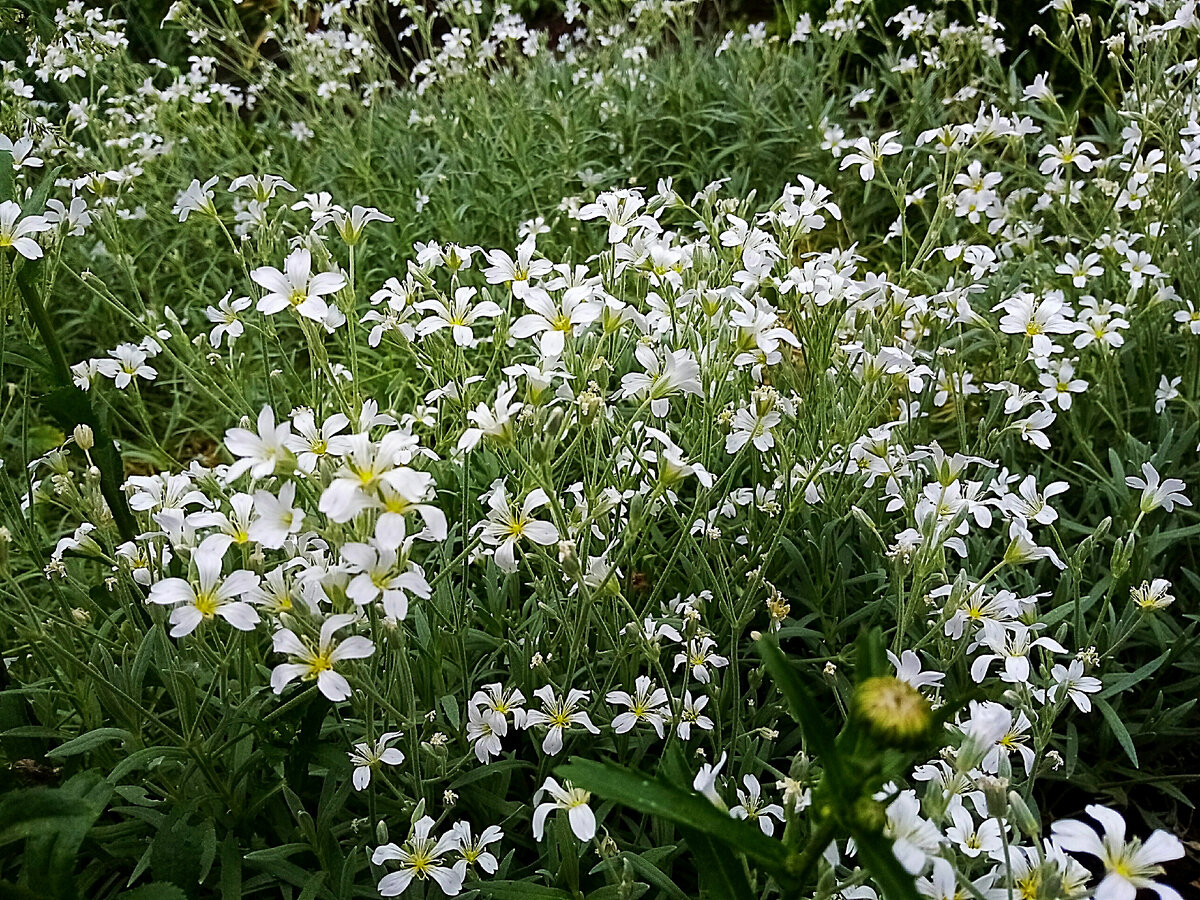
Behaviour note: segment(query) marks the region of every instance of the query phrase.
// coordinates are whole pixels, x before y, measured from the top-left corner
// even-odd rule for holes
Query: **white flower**
[[[352,780],[355,790],[362,791],[370,784],[373,769],[381,765],[397,766],[403,763],[406,756],[398,749],[387,746],[391,741],[403,735],[401,731],[385,733],[379,737],[373,746],[364,742],[356,743],[348,755],[355,767],[352,776]]]
[[[1144,844],[1138,839],[1125,842],[1126,824],[1121,814],[1104,806],[1092,804],[1086,807],[1087,814],[1100,823],[1104,833],[1102,840],[1091,827],[1077,820],[1061,820],[1052,825],[1052,840],[1065,851],[1092,855],[1102,862],[1106,874],[1093,893],[1095,900],[1133,900],[1138,890],[1152,890],[1163,900],[1182,900],[1177,890],[1153,880],[1164,871],[1159,863],[1180,858],[1184,855],[1184,847],[1178,837],[1157,829]]]
[[[652,726],[660,739],[664,736],[664,726],[669,717],[667,692],[663,688],[653,686],[650,677],[642,675],[636,679],[634,695],[624,691],[611,691],[606,696],[606,702],[626,706],[628,710],[615,716],[612,722],[613,730],[619,734],[624,734],[640,723],[646,723]]]
[[[536,806],[533,817],[533,833],[536,840],[541,841],[544,835],[545,821],[549,814],[557,810],[566,810],[572,831],[578,839],[585,842],[590,841],[595,835],[596,823],[594,814],[588,805],[591,796],[589,792],[575,787],[569,782],[561,785],[552,777],[548,777],[543,785],[534,795],[533,803],[538,805],[542,796],[548,793],[552,800]]]
[[[893,854],[910,874],[917,875],[925,869],[929,857],[935,854],[942,841],[942,837],[935,825],[920,816],[920,804],[914,791],[907,790],[900,793],[887,809],[885,834],[893,840]]]
[[[686,665],[695,679],[704,684],[709,683],[711,677],[707,667],[720,668],[728,665],[729,659],[713,652],[717,643],[707,635],[690,639],[685,652],[680,652],[674,657],[673,670],[678,669],[680,665]]]
[[[964,805],[958,805],[949,810],[953,825],[946,829],[946,837],[966,856],[973,859],[985,853],[998,861],[1003,861],[1003,845],[1000,822],[994,818],[985,818],[977,828],[971,814]]]
[[[535,236],[531,235],[518,246],[515,260],[502,250],[487,251],[484,255],[490,265],[482,273],[489,284],[510,284],[514,296],[519,299],[524,299],[530,291],[530,279],[544,277],[554,269],[552,263],[544,259],[533,259],[533,255],[536,251]]]
[[[884,157],[899,154],[903,149],[903,145],[893,139],[899,136],[899,131],[888,131],[883,134],[873,144],[868,137],[858,138],[853,145],[857,152],[847,154],[841,161],[839,168],[843,170],[852,165],[859,165],[859,175],[862,181],[867,182],[874,180],[877,165],[881,164]]]
[[[353,577],[345,589],[347,597],[360,607],[380,599],[385,615],[398,620],[406,619],[408,610],[408,594],[411,593],[422,599],[428,599],[432,591],[420,567],[408,562],[405,554],[400,554],[394,549],[373,543],[348,542],[341,547],[341,556]]]
[[[499,756],[502,750],[502,738],[507,734],[508,722],[505,717],[492,715],[477,705],[471,704],[468,707],[468,719],[466,733],[468,741],[472,746],[478,761],[483,764],[487,764],[493,756]]]
[[[1070,699],[1081,712],[1087,713],[1093,708],[1088,694],[1100,691],[1103,683],[1097,678],[1084,674],[1084,664],[1082,660],[1076,659],[1071,661],[1068,668],[1056,663],[1052,670],[1051,675],[1055,683],[1046,693],[1052,701],[1057,701],[1064,695]]]
[[[148,355],[141,347],[130,343],[122,343],[109,352],[111,358],[95,360],[96,371],[103,376],[113,379],[115,387],[123,389],[130,385],[136,377],[153,381],[157,376],[157,371],[147,363]]]
[[[586,286],[568,287],[557,305],[548,292],[540,288],[533,288],[526,292],[523,301],[532,312],[519,317],[510,329],[513,337],[523,339],[540,333],[539,346],[541,355],[546,358],[557,358],[563,353],[566,336],[574,336],[599,318],[605,305],[593,296],[593,288]]]
[[[297,678],[305,680],[316,679],[319,691],[333,702],[343,701],[352,694],[346,678],[334,669],[335,664],[348,660],[366,658],[374,653],[375,647],[372,641],[362,636],[353,636],[339,642],[334,642],[334,633],[356,621],[354,614],[332,615],[322,623],[316,646],[309,639],[302,639],[289,629],[282,629],[273,636],[273,648],[275,652],[288,655],[294,661],[277,665],[272,672],[271,685],[276,694],[282,693],[286,685]]]
[[[495,548],[493,558],[501,570],[512,573],[517,570],[515,551],[517,543],[525,539],[542,546],[549,546],[559,541],[559,533],[554,524],[533,518],[533,513],[550,502],[544,490],[536,488],[527,495],[519,510],[514,510],[510,505],[505,486],[501,483],[495,486],[488,500],[489,512],[481,534],[481,542]]]
[[[380,894],[386,897],[399,896],[415,881],[433,880],[445,895],[454,896],[461,892],[464,874],[455,866],[448,866],[442,857],[456,849],[459,843],[459,836],[453,830],[436,839],[430,836],[435,822],[430,816],[424,816],[414,824],[412,833],[402,847],[391,843],[376,848],[371,857],[372,865],[380,866],[389,861],[399,862],[399,870],[383,877],[377,885]]]
[[[256,305],[260,312],[271,315],[291,306],[300,315],[318,322],[325,323],[330,314],[330,307],[322,297],[335,293],[345,287],[346,279],[337,272],[311,273],[312,261],[310,251],[302,248],[293,251],[286,257],[283,271],[273,267],[260,267],[251,272],[251,279],[267,291]]]
[[[503,839],[503,831],[497,826],[487,826],[477,839],[473,837],[470,824],[464,821],[459,821],[452,826],[451,831],[457,843],[455,848],[462,856],[454,865],[463,879],[469,866],[477,866],[487,874],[494,874],[499,867],[499,861],[493,853],[486,849],[489,844],[495,843]]]
[[[692,725],[704,731],[712,731],[714,726],[712,719],[702,714],[702,711],[709,701],[709,697],[704,695],[694,699],[691,691],[687,690],[684,697],[676,731],[679,738],[685,741],[690,740]]]
[[[258,490],[254,496],[254,507],[259,516],[250,525],[248,532],[249,538],[258,542],[267,548],[274,549],[282,548],[289,537],[299,531],[305,518],[305,512],[294,505],[296,490],[296,483],[288,481],[281,487],[278,496],[266,490]]]
[[[669,412],[669,397],[680,393],[701,396],[700,368],[693,354],[687,349],[667,350],[661,360],[650,345],[639,344],[635,350],[635,356],[646,371],[642,373],[629,373],[623,376],[621,382],[621,395],[626,398],[644,396],[650,400],[651,412],[660,419]]]
[[[227,542],[221,544],[205,542],[191,555],[197,576],[195,582],[182,578],[168,578],[154,584],[147,599],[151,603],[175,606],[170,615],[171,637],[183,637],[192,632],[202,622],[218,616],[240,631],[252,631],[260,620],[256,610],[240,598],[258,585],[259,577],[246,569],[238,570],[222,579],[221,574],[224,552]]]
[[[693,783],[693,790],[703,795],[719,808],[724,809],[725,805],[716,790],[716,780],[726,762],[727,754],[723,751],[718,761],[714,764],[705,763],[694,778]]]
[[[237,315],[251,305],[250,297],[240,297],[231,301],[232,291],[229,291],[218,303],[216,307],[208,306],[205,312],[207,318],[214,325],[209,338],[211,346],[215,349],[220,348],[223,340],[230,346],[244,333],[244,325]]]
[[[542,744],[543,752],[554,756],[562,750],[564,739],[564,732],[575,726],[581,726],[592,734],[600,734],[599,729],[593,725],[587,712],[578,707],[589,699],[589,693],[578,689],[570,689],[564,697],[557,697],[551,685],[546,685],[533,692],[542,702],[542,709],[529,711],[525,714],[524,727],[546,726],[548,730]]]
[[[437,298],[418,303],[417,308],[430,314],[416,326],[417,335],[426,336],[444,328],[450,328],[454,342],[458,347],[472,347],[476,343],[471,327],[479,318],[494,318],[503,314],[503,310],[494,302],[488,300],[473,305],[471,301],[478,291],[472,287],[457,287],[451,304]]]
[[[317,428],[315,415],[311,409],[304,408],[293,412],[291,420],[296,434],[288,434],[283,440],[284,447],[296,455],[297,466],[302,472],[309,473],[314,471],[319,460],[331,455],[338,455],[350,449],[351,444],[341,433],[349,424],[349,418],[341,413],[332,414]]]
[[[916,688],[920,688],[925,686],[940,687],[945,677],[945,673],[933,671],[923,671],[921,660],[915,651],[905,649],[898,658],[892,651],[888,650],[887,655],[889,660],[895,669],[897,678]]]
[[[730,810],[730,815],[734,818],[756,822],[763,833],[769,837],[774,834],[775,824],[772,817],[782,823],[785,818],[783,807],[778,804],[764,804],[761,795],[761,785],[755,776],[747,774],[743,779],[746,790],[737,789],[737,793],[740,804]]]
[[[213,200],[214,196],[212,189],[218,180],[218,176],[213,176],[202,184],[198,179],[194,179],[189,186],[178,194],[172,209],[172,214],[177,215],[180,222],[184,222],[192,212],[201,212],[213,216],[217,215]]]
[[[1191,507],[1191,502],[1182,492],[1187,486],[1181,479],[1170,478],[1160,481],[1159,473],[1151,463],[1147,462],[1142,465],[1141,469],[1143,477],[1127,476],[1125,480],[1128,486],[1142,491],[1139,506],[1141,513],[1148,513],[1162,506],[1170,514],[1176,505]]]
[[[254,479],[264,478],[274,473],[279,462],[290,456],[285,444],[291,432],[289,423],[285,421],[276,426],[272,407],[268,405],[261,410],[257,420],[258,434],[240,427],[228,430],[225,437],[225,444],[230,453],[238,458],[228,469],[227,480],[232,481],[248,470]]]
[[[1165,374],[1160,376],[1160,381],[1155,393],[1155,400],[1154,409],[1156,414],[1161,414],[1169,401],[1176,399],[1180,396],[1179,386],[1182,380],[1180,375],[1169,380]]]

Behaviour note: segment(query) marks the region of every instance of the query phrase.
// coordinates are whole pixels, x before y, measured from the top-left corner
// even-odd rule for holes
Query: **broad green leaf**
[[[856,854],[858,858],[870,872],[874,881],[880,888],[885,900],[922,900],[916,888],[915,879],[898,861],[892,849],[892,841],[879,832],[867,832],[856,828],[853,835],[856,843]]]
[[[69,821],[87,821],[91,810],[82,799],[65,794],[59,789],[41,788],[9,792],[0,801],[0,847],[28,838],[52,834],[60,830]]]
[[[756,896],[749,883],[742,858],[738,855],[726,852],[718,843],[706,835],[687,827],[681,827],[680,831],[691,849],[702,887],[716,900],[755,900]]]
[[[14,173],[13,157],[11,151],[0,151],[0,202],[12,200],[14,196]]]
[[[785,871],[787,853],[782,844],[765,836],[757,827],[747,822],[734,819],[697,793],[616,765],[575,758],[568,763],[556,768],[556,774],[578,787],[641,812],[682,825],[712,837],[729,850],[742,853],[775,872]]]
[[[783,655],[774,637],[764,634],[757,642],[758,650],[777,687],[786,700],[790,712],[801,728],[810,751],[820,759],[831,786],[839,796],[847,780],[834,745],[836,731],[824,717],[794,668]]]

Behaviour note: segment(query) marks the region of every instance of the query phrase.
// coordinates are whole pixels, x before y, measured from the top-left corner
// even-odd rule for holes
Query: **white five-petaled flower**
[[[1171,513],[1176,505],[1191,507],[1191,502],[1182,492],[1186,487],[1186,483],[1180,479],[1168,478],[1160,481],[1160,475],[1152,464],[1148,462],[1141,465],[1142,477],[1126,476],[1126,485],[1142,491],[1139,503],[1140,512],[1147,513],[1161,507]]]
[[[763,833],[769,837],[773,835],[775,828],[773,818],[783,823],[785,817],[784,808],[778,804],[763,802],[760,783],[755,776],[748,774],[742,779],[746,790],[737,789],[739,804],[730,810],[730,815],[734,818],[756,822]]]
[[[517,570],[515,551],[517,543],[525,539],[542,546],[549,546],[559,541],[559,532],[553,523],[533,518],[535,512],[550,501],[544,489],[536,488],[527,495],[519,509],[514,509],[510,504],[505,485],[501,483],[495,486],[488,500],[489,512],[481,533],[482,543],[495,547],[493,558],[501,570],[512,573]]]
[[[178,194],[171,213],[177,215],[180,223],[185,222],[192,212],[201,212],[209,215],[216,216],[216,209],[214,203],[214,194],[212,189],[218,180],[218,176],[213,176],[203,183],[197,179],[193,179],[189,186]]]
[[[297,678],[305,680],[316,679],[319,692],[335,703],[349,698],[351,692],[349,684],[343,675],[333,669],[337,663],[349,660],[366,658],[374,654],[374,643],[365,637],[352,636],[339,642],[334,640],[335,632],[353,623],[357,618],[354,614],[331,615],[322,623],[317,643],[301,638],[289,629],[282,629],[274,634],[273,647],[275,652],[288,655],[293,661],[279,665],[272,671],[271,684],[276,695],[282,692],[286,685]]]
[[[552,777],[548,777],[543,785],[534,795],[533,802],[537,804],[533,817],[533,833],[536,840],[541,841],[544,835],[545,821],[549,814],[557,810],[566,810],[572,831],[578,839],[585,842],[589,841],[595,836],[596,824],[594,813],[587,804],[590,800],[590,793],[567,782],[561,785]],[[552,800],[538,804],[542,797],[548,793]]]
[[[618,714],[612,721],[614,731],[619,734],[624,734],[640,723],[646,723],[653,727],[659,738],[664,737],[664,727],[669,718],[668,699],[667,692],[663,688],[654,686],[648,676],[643,675],[636,678],[635,691],[632,695],[625,691],[611,691],[606,696],[606,701],[611,704],[618,704],[628,707],[627,711]]]
[[[53,225],[42,215],[28,215],[22,218],[20,206],[14,201],[6,200],[0,204],[0,250],[11,248],[25,258],[31,260],[39,259],[43,254],[42,248],[31,235],[49,230]]]
[[[549,260],[532,258],[536,248],[534,235],[531,235],[518,246],[515,260],[502,250],[487,251],[484,255],[490,264],[482,273],[489,284],[510,284],[513,295],[518,299],[524,299],[531,290],[530,279],[545,277],[553,271],[553,265]]]
[[[306,249],[301,248],[292,251],[285,259],[283,271],[273,267],[260,267],[251,272],[251,279],[264,288],[266,292],[257,304],[258,311],[271,315],[291,306],[300,315],[318,322],[326,322],[331,309],[323,298],[340,290],[347,284],[345,278],[338,272],[324,272],[313,275],[311,253]]]
[[[401,731],[383,733],[373,745],[364,742],[356,743],[348,755],[355,767],[352,776],[352,780],[355,790],[362,791],[370,784],[373,769],[381,765],[397,766],[403,763],[406,757],[399,749],[388,746],[391,741],[403,735]]]
[[[225,439],[226,448],[238,459],[229,467],[227,478],[230,482],[248,470],[254,479],[264,478],[274,473],[278,463],[290,455],[285,444],[291,433],[290,424],[285,421],[276,426],[273,408],[268,405],[260,411],[257,421],[258,434],[240,427],[228,430]]]
[[[690,690],[686,690],[684,697],[676,731],[679,738],[685,741],[690,740],[692,725],[704,731],[712,731],[714,724],[712,719],[702,713],[709,700],[708,696],[704,695],[694,698]]]
[[[604,308],[603,302],[595,298],[593,289],[585,285],[567,288],[560,302],[556,303],[547,291],[535,287],[525,293],[524,302],[531,312],[521,316],[513,324],[511,330],[513,337],[524,339],[540,333],[539,348],[543,358],[557,358],[563,353],[566,336],[574,336],[589,325],[599,319]]]
[[[471,303],[478,290],[473,287],[457,287],[451,301],[437,298],[417,303],[417,308],[429,314],[416,326],[416,333],[423,337],[445,328],[450,328],[455,345],[462,347],[473,347],[476,342],[471,327],[481,318],[494,318],[502,315],[503,311],[495,302],[488,300],[477,303]]]
[[[848,154],[842,158],[839,168],[844,170],[853,165],[859,165],[859,176],[863,182],[873,181],[876,171],[876,166],[880,165],[885,157],[899,154],[903,149],[903,145],[894,139],[899,136],[899,131],[887,131],[873,142],[868,137],[862,137],[853,142],[856,152]]]
[[[945,677],[944,673],[933,671],[924,671],[920,658],[914,650],[904,650],[898,658],[892,651],[888,649],[887,654],[889,660],[895,669],[897,678],[916,688],[927,686],[934,687],[940,687]]]
[[[1137,839],[1126,842],[1126,824],[1121,814],[1107,807],[1093,804],[1086,807],[1086,813],[1101,824],[1103,831],[1102,839],[1089,825],[1077,820],[1061,820],[1052,825],[1052,840],[1065,851],[1092,855],[1103,863],[1106,874],[1093,893],[1095,900],[1133,900],[1140,889],[1152,890],[1163,900],[1180,900],[1181,895],[1174,889],[1153,879],[1164,871],[1159,863],[1183,857],[1184,847],[1177,837],[1161,830],[1155,830],[1144,843]]]
[[[719,668],[728,665],[729,659],[713,652],[717,642],[710,637],[704,636],[690,639],[684,652],[676,654],[673,664],[673,670],[678,669],[680,665],[686,665],[695,679],[704,684],[708,684],[711,678],[708,667]]]
[[[1051,701],[1057,701],[1064,696],[1070,699],[1081,712],[1090,712],[1092,705],[1089,694],[1098,692],[1103,685],[1099,678],[1084,675],[1084,664],[1082,660],[1076,659],[1070,662],[1069,668],[1057,663],[1052,669],[1051,676],[1055,683],[1046,692]]]
[[[564,697],[556,696],[552,685],[546,685],[534,692],[535,696],[541,700],[543,709],[526,711],[523,727],[545,726],[548,730],[542,744],[542,750],[549,755],[555,755],[561,751],[564,743],[564,732],[575,726],[580,726],[593,734],[600,734],[599,729],[592,723],[586,710],[581,709],[580,705],[589,699],[589,692],[577,689],[570,689]]]
[[[170,615],[171,637],[181,637],[191,633],[203,622],[218,616],[238,630],[251,632],[260,620],[256,610],[240,598],[257,586],[260,577],[247,570],[238,570],[223,578],[221,573],[227,541],[200,544],[191,557],[196,570],[196,581],[178,577],[165,579],[153,584],[147,602],[175,606]]]
[[[393,860],[399,863],[399,870],[383,877],[377,885],[380,894],[386,897],[398,896],[406,890],[414,880],[435,882],[445,895],[454,896],[461,892],[464,873],[456,866],[448,865],[444,857],[459,846],[459,834],[453,830],[435,839],[431,833],[435,822],[430,816],[424,816],[414,824],[412,833],[401,847],[391,842],[375,849],[370,860],[376,867]]]
[[[240,297],[231,301],[232,289],[219,301],[216,307],[208,306],[205,312],[207,318],[214,326],[209,337],[210,344],[215,349],[220,348],[223,340],[230,347],[244,332],[244,325],[237,315],[251,305],[250,297]]]
[[[455,864],[455,868],[464,880],[469,866],[477,866],[487,874],[494,874],[500,866],[496,856],[487,849],[488,845],[500,841],[503,837],[503,831],[496,825],[486,827],[477,838],[473,836],[470,824],[464,821],[459,821],[452,826],[451,831],[457,842],[455,848],[461,857]]]
[[[659,418],[666,416],[669,410],[670,397],[679,394],[701,396],[703,392],[700,380],[700,367],[691,351],[686,349],[667,350],[661,359],[650,345],[640,343],[634,350],[635,357],[645,370],[644,373],[633,372],[623,376],[621,382],[621,395],[626,398],[643,396],[649,400],[652,413]]]

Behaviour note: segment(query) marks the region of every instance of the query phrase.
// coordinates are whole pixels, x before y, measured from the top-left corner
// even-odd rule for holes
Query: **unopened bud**
[[[1023,798],[1016,791],[1010,791],[1007,798],[1009,806],[1009,817],[1024,834],[1035,841],[1037,840],[1041,830],[1040,821]]]
[[[82,423],[76,425],[73,431],[73,435],[75,442],[82,450],[87,451],[94,447],[95,441],[93,430],[89,425]]]
[[[1008,814],[1008,792],[1009,782],[1007,778],[985,775],[979,778],[977,783],[984,795],[987,812],[990,817],[1002,819]]]
[[[883,743],[903,748],[919,745],[927,736],[932,723],[932,717],[929,702],[916,688],[892,676],[868,678],[856,687],[853,699],[854,711],[874,736]]]

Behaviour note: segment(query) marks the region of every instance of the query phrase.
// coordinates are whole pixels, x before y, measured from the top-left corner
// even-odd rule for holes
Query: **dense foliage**
[[[1170,899],[1197,875],[1186,855],[1197,767],[1200,420],[1200,97],[1196,0],[1048,6],[1027,34],[984,3],[779,5],[770,21],[712,30],[725,13],[673,0],[549,8],[389,2],[181,2],[130,17],[75,1],[0,11],[0,380],[3,384],[0,561],[0,889],[13,897],[243,897],[750,898],[1132,900],[1140,888]]]

